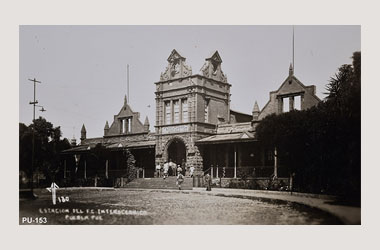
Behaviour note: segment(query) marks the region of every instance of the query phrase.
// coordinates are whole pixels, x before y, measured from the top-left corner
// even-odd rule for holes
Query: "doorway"
[[[167,150],[168,156],[167,161],[171,161],[182,166],[185,162],[186,164],[186,147],[183,141],[179,139],[175,138],[170,142],[170,143]]]

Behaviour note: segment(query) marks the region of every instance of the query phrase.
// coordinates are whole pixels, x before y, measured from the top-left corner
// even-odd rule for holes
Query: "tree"
[[[49,182],[54,179],[61,166],[61,159],[60,152],[71,147],[69,141],[65,138],[61,140],[61,132],[60,127],[53,127],[53,124],[47,121],[44,118],[40,117],[27,127],[24,123],[19,123],[19,159],[20,161],[19,170],[24,172],[31,176],[32,162],[32,150],[33,130],[34,128],[34,142],[35,146],[34,155],[34,174],[38,171],[44,174],[47,178]]]
[[[126,162],[126,174],[123,176],[127,178],[128,182],[129,182],[133,180],[137,177],[137,169],[135,165],[135,159],[133,155],[128,149],[124,149],[123,151],[123,155]]]
[[[277,147],[280,161],[289,167],[289,172],[295,172],[298,187],[300,191],[311,192],[324,192],[341,195],[351,200],[360,201],[360,182],[361,120],[360,92],[361,84],[360,74],[361,70],[360,52],[354,52],[352,65],[342,65],[326,86],[327,91],[325,100],[315,107],[302,111],[293,111],[277,115],[271,115],[262,120],[257,128],[257,137],[264,146],[271,148]]]

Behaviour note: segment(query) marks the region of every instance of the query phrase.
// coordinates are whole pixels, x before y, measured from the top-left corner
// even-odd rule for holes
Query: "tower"
[[[229,121],[230,84],[227,82],[227,78],[222,71],[221,66],[222,60],[217,50],[204,60],[206,61],[200,71],[200,74],[192,74],[192,68],[186,65],[186,58],[181,55],[177,50],[173,49],[167,60],[168,64],[165,70],[160,77],[160,81],[155,83],[156,87],[156,123],[155,127],[156,131],[156,163],[162,163],[171,159],[178,162],[179,164],[183,161],[196,168],[196,172],[201,173],[203,165],[201,154],[194,142],[200,139],[215,134],[216,126],[219,123],[225,123]]]

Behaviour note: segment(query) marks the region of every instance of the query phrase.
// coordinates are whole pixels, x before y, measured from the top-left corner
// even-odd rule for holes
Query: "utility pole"
[[[29,102],[29,104],[33,104],[33,119],[32,124],[33,122],[32,131],[32,155],[31,174],[31,179],[30,183],[31,189],[31,194],[30,194],[32,199],[36,199],[38,197],[34,194],[33,189],[33,181],[34,163],[35,145],[35,123],[34,125],[35,119],[35,109],[36,105],[38,102],[36,99],[36,83],[40,83],[42,82],[38,81],[34,78],[35,79],[28,79],[28,80],[33,82],[34,86],[34,97],[33,102]]]

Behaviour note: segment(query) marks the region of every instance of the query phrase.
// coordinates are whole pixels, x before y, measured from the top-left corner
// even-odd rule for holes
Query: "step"
[[[169,177],[165,179],[161,178],[144,178],[136,179],[132,181],[124,186],[126,188],[131,188],[152,189],[178,189],[177,183],[176,185],[177,178],[173,176]],[[183,182],[181,185],[181,189],[186,190],[192,190],[193,188],[193,179],[189,177],[185,177]]]

